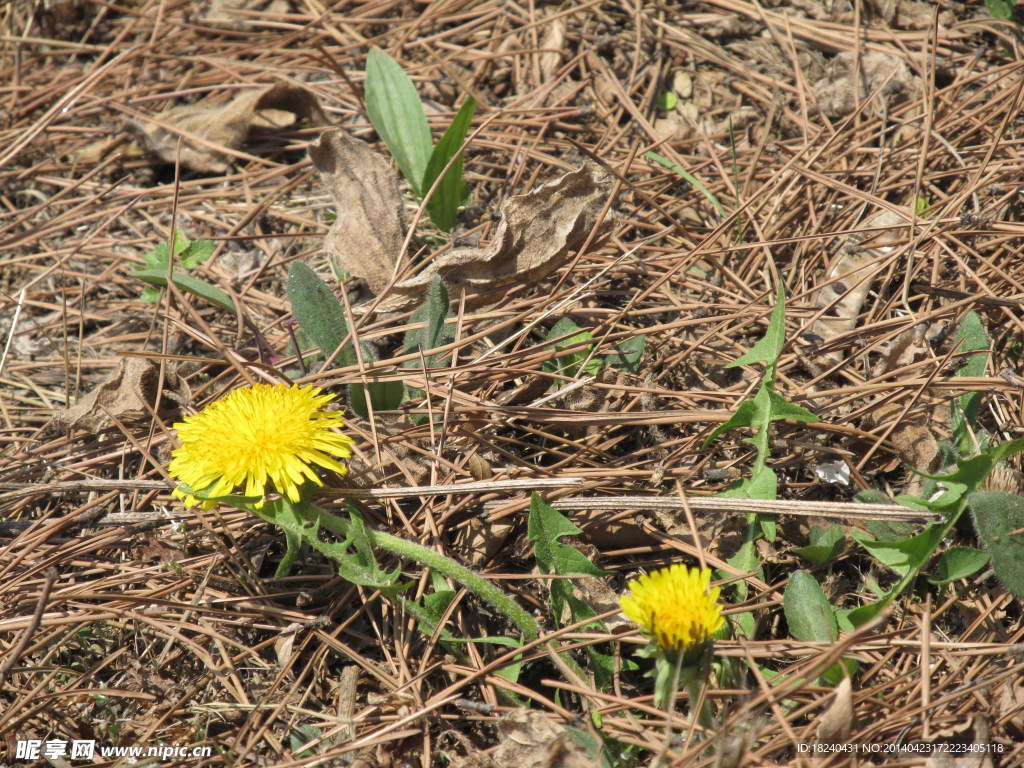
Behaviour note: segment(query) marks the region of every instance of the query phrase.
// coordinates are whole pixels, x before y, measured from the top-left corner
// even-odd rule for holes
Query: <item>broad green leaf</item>
[[[969,577],[987,565],[990,559],[989,554],[972,547],[954,546],[943,552],[940,557],[933,576],[929,577],[928,581],[933,584],[943,584]]]
[[[809,545],[794,549],[797,554],[816,565],[820,565],[836,558],[842,553],[845,538],[842,527],[836,525],[832,525],[827,528],[812,526],[809,532]]]
[[[444,322],[450,316],[448,290],[440,276],[435,276],[428,286],[424,303],[415,309],[410,316],[410,323],[425,323],[424,327],[408,330],[403,339],[403,349],[406,354],[414,352],[420,349],[427,350],[434,349],[450,342],[453,337],[453,330]],[[427,358],[428,365],[437,364],[432,358]]]
[[[293,758],[300,759],[310,758],[333,746],[333,739],[320,740],[323,734],[322,729],[310,724],[300,724],[290,733],[289,742]],[[313,748],[302,750],[303,746],[312,742],[317,742]]]
[[[971,311],[964,316],[955,339],[958,344],[957,351],[961,353],[969,353],[960,369],[955,374],[959,377],[977,377],[984,376],[988,360],[989,340],[981,320],[976,312]],[[975,434],[983,396],[981,392],[971,392],[958,397],[951,411],[951,425],[959,455],[965,457],[973,455],[985,447],[982,443],[987,441]]]
[[[854,678],[859,668],[859,664],[855,659],[849,658],[845,658],[833,665],[827,670],[821,674],[820,678],[821,684],[831,687],[835,687],[846,677]]]
[[[349,404],[353,412],[365,419],[369,418],[370,411],[366,398],[366,392],[368,388],[374,412],[394,410],[400,407],[405,393],[405,388],[403,382],[399,380],[380,381],[373,376],[366,388],[360,382],[353,382],[348,385]]]
[[[180,290],[190,293],[232,313],[236,312],[235,305],[228,295],[213,285],[185,273],[173,272],[172,279],[174,285]],[[134,272],[134,276],[150,285],[159,286],[167,286],[167,271],[165,267],[139,269]]]
[[[985,0],[985,5],[986,9],[990,14],[994,18],[1007,21],[1012,21],[1014,16],[1015,4],[1010,0]]]
[[[463,178],[464,152],[450,167],[429,201],[427,209],[432,221],[437,228],[445,232],[450,232],[454,226],[459,206],[466,200],[469,192]],[[426,195],[447,163],[461,148],[467,134],[476,106],[472,96],[466,96],[459,111],[446,131],[433,150],[428,161],[422,183],[422,194]]]
[[[422,182],[432,150],[432,138],[420,99],[411,80],[398,63],[380,49],[372,48],[367,56],[365,88],[366,109],[372,125],[385,144],[416,195],[422,198]]]
[[[675,172],[680,176],[696,190],[705,197],[715,210],[723,219],[727,217],[725,210],[716,197],[707,187],[694,176],[673,162],[661,155],[653,151],[649,151],[644,154],[646,159],[653,161]]]
[[[790,633],[796,639],[807,642],[834,642],[838,637],[838,631],[835,615],[819,584],[809,572],[799,569],[791,575],[784,594],[783,607]]]
[[[869,603],[849,611],[845,615],[845,620],[853,630],[875,618],[888,604],[891,600],[893,593],[889,593],[889,596],[873,603]]]
[[[615,347],[610,354],[605,357],[606,361],[611,367],[631,373],[638,373],[639,365],[645,351],[646,335],[638,335],[624,341]]]
[[[977,491],[969,494],[968,501],[979,538],[990,554],[993,570],[1008,590],[1019,598],[1024,598],[1024,497],[1003,492]]]
[[[330,288],[307,265],[296,261],[290,265],[286,290],[293,314],[302,328],[325,354],[329,358],[349,334],[343,307]],[[358,364],[353,345],[349,341],[334,359],[337,367],[348,367]]]
[[[865,521],[865,526],[875,539],[881,541],[897,541],[909,538],[914,534],[914,526],[909,523],[902,521],[870,520]],[[882,503],[890,503],[887,499]]]
[[[663,111],[673,111],[678,103],[678,98],[675,93],[668,91],[660,93],[656,99],[656,109]]]
[[[934,552],[944,533],[943,526],[931,525],[914,537],[897,541],[877,541],[854,529],[850,531],[852,537],[874,557],[903,578],[923,567]]]
[[[603,361],[598,357],[591,356],[592,346],[589,342],[593,339],[591,334],[578,326],[571,318],[563,317],[549,331],[546,338],[552,342],[556,350],[565,350],[583,343],[587,343],[586,347],[582,350],[565,354],[544,362],[542,367],[545,371],[569,378],[574,378],[582,372],[586,375],[598,375]]]
[[[754,346],[740,357],[724,367],[729,368],[757,363],[762,363],[768,366],[774,366],[777,362],[785,344],[785,297],[784,288],[781,283],[777,286],[776,301],[764,336],[757,341]]]

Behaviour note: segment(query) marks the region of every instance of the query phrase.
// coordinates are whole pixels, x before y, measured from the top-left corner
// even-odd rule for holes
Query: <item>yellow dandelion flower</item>
[[[344,424],[342,412],[322,410],[334,396],[311,386],[260,384],[235,390],[208,406],[199,413],[175,424],[181,447],[173,451],[168,474],[195,490],[200,490],[211,496],[227,495],[242,486],[244,495],[261,497],[257,506],[264,505],[268,479],[277,491],[294,502],[300,501],[300,486],[307,482],[322,484],[311,465],[317,465],[345,475],[347,467],[332,457],[351,457],[352,438],[331,430]],[[201,504],[207,509],[215,505],[178,489],[172,492],[188,506]]]
[[[689,569],[679,563],[644,575],[628,584],[629,594],[622,597],[620,603],[623,613],[640,627],[664,651],[685,653],[703,646],[723,624],[722,607],[718,600],[720,588],[709,589],[711,574],[709,569]]]

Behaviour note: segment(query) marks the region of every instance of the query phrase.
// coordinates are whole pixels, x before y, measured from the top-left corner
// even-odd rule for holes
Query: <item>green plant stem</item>
[[[512,622],[528,640],[539,637],[539,629],[534,619],[517,603],[486,579],[451,559],[426,547],[396,536],[369,529],[373,544],[379,548],[418,562],[434,571],[452,579],[471,591]],[[324,528],[340,536],[346,536],[349,526],[349,521],[311,504],[303,504],[300,509],[307,518],[318,523]]]

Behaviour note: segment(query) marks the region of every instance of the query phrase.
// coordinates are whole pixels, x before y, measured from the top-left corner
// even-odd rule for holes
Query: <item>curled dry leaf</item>
[[[402,215],[402,200],[397,172],[386,158],[340,129],[330,129],[308,148],[310,157],[334,201],[337,211],[337,216],[324,241],[324,247],[337,261],[340,268],[357,277],[365,279],[373,293],[378,294],[385,289],[391,278],[404,241],[405,227]]]
[[[586,163],[583,167],[541,185],[527,194],[510,197],[502,206],[500,221],[487,247],[466,247],[453,249],[434,260],[420,274],[396,284],[381,306],[382,310],[405,310],[419,303],[427,287],[435,275],[440,275],[454,297],[464,288],[471,302],[477,304],[496,299],[516,286],[538,282],[567,262],[584,243],[593,229],[597,227],[595,242],[608,233],[615,220],[611,212],[601,220],[599,215],[612,192],[614,177],[595,164]]]
[[[831,265],[825,276],[825,285],[813,294],[813,300],[816,306],[829,307],[829,311],[811,325],[811,331],[823,340],[819,347],[853,330],[856,326],[874,278],[885,266],[884,259],[894,248],[893,244],[903,235],[904,231],[900,226],[907,224],[905,219],[890,211],[882,211],[866,220],[862,226],[866,229],[889,228],[878,233],[863,247],[852,241],[845,244]],[[821,354],[823,361],[830,365],[838,364],[846,357],[844,352],[837,350]]]
[[[242,149],[251,128],[281,128],[306,119],[320,125],[328,122],[314,94],[303,88],[285,83],[279,83],[266,90],[245,90],[228,103],[212,106],[202,103],[177,106],[156,115],[152,121],[129,121],[128,125],[142,150],[162,162],[173,164],[178,156],[179,137],[183,138],[180,155],[182,165],[199,172],[224,173],[229,167],[230,153],[224,151]]]
[[[819,743],[838,743],[847,741],[852,730],[853,720],[852,685],[849,676],[845,678],[836,686],[833,701],[819,719],[816,731],[816,735]]]
[[[563,17],[558,17],[546,25],[546,30],[539,46],[542,51],[539,62],[540,74],[540,82],[547,83],[552,79],[556,70],[562,62],[565,41],[566,25]]]
[[[212,0],[201,17],[204,22],[213,26],[228,27],[235,31],[254,29],[255,23],[265,18],[286,14],[290,9],[288,2],[284,0]]]
[[[591,768],[593,764],[584,751],[572,744],[563,728],[544,712],[516,709],[504,716],[498,724],[501,741],[492,756],[495,765],[500,768]]]
[[[859,105],[856,95],[861,99],[865,99],[877,89],[883,87],[879,97],[892,105],[897,99],[918,94],[921,88],[921,79],[912,74],[903,57],[875,51],[869,51],[861,56],[860,63],[862,75],[860,88],[854,88],[854,79],[856,68],[856,57],[854,51],[842,51],[836,55],[830,64],[829,73],[813,85],[813,89],[818,106],[828,117],[841,117],[853,113]],[[881,113],[880,105],[876,104],[872,105]]]
[[[597,226],[596,240],[607,234],[615,220],[611,212],[600,220],[600,214],[612,191],[614,178],[597,165],[588,163],[523,195],[512,196],[502,205],[500,221],[488,246],[455,248],[432,260],[422,272],[391,287],[379,308],[383,311],[401,311],[418,305],[432,279],[439,274],[456,297],[463,288],[472,303],[479,304],[497,298],[516,286],[540,281],[568,260]],[[371,290],[379,295],[388,285],[405,236],[397,177],[388,160],[337,128],[325,132],[309,149],[310,156],[335,201],[338,215],[323,244],[344,270],[366,280]]]
[[[159,365],[152,361],[140,358],[122,358],[117,370],[72,406],[57,413],[54,418],[55,425],[63,429],[79,428],[96,431],[111,425],[111,419],[126,421],[148,418],[157,399],[159,388]],[[190,395],[188,385],[169,365],[164,372],[163,389],[159,400],[163,406],[177,408],[178,404],[188,402]]]

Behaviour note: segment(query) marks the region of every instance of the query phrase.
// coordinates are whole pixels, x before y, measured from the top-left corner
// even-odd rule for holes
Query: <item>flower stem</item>
[[[487,579],[449,558],[424,546],[390,534],[368,529],[374,545],[403,557],[414,560],[438,573],[451,578],[478,596],[515,625],[528,640],[538,638],[539,631],[535,620],[517,603]],[[301,510],[310,519],[319,522],[323,527],[340,536],[345,536],[349,528],[349,521],[309,503]]]

